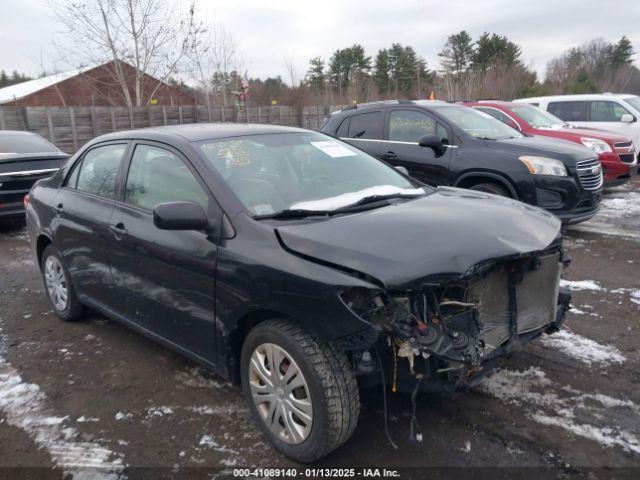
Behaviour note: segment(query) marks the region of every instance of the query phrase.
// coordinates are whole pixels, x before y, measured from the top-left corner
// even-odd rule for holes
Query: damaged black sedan
[[[476,384],[502,356],[541,334],[559,330],[569,303],[569,293],[559,287],[561,272],[569,260],[563,255],[559,220],[544,210],[491,194],[451,188],[430,188],[347,144],[320,133],[285,127],[228,124],[178,126],[114,133],[86,144],[55,176],[35,184],[27,208],[29,234],[42,271],[45,288],[56,314],[67,321],[81,317],[86,305],[182,353],[232,381],[241,383],[247,402],[261,430],[277,449],[300,462],[317,459],[348,441],[360,416],[358,386],[380,383],[406,391],[431,390],[453,392]]]

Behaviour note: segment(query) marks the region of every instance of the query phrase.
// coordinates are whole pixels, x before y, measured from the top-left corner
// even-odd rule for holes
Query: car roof
[[[0,136],[36,136],[40,137],[41,136],[37,134],[32,132],[19,130],[0,130]]]
[[[203,123],[199,124],[189,124],[161,126],[115,132],[97,138],[101,141],[123,139],[163,139],[180,138],[189,142],[193,142],[231,137],[254,135],[310,132],[308,130],[295,127],[261,124],[219,123]]]
[[[633,97],[637,95],[618,93],[601,93],[599,94],[584,94],[562,95],[557,95],[534,97],[515,99],[514,102],[519,103],[526,103],[544,101],[565,101],[588,100],[598,100],[609,99],[612,97],[624,99]]]
[[[433,108],[448,107],[454,107],[463,106],[440,100],[383,100],[379,101],[376,101],[353,105],[343,108],[343,109],[332,112],[332,115],[344,113],[351,113],[355,114],[359,112],[397,106],[412,106]]]

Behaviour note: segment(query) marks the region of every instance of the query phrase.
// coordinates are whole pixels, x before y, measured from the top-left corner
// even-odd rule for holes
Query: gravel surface
[[[382,420],[382,399],[378,390],[363,390],[361,419],[350,442],[318,463],[317,467],[550,467],[558,475],[599,478],[638,478],[640,471],[640,179],[606,194],[602,211],[594,220],[566,230],[566,245],[573,262],[565,277],[573,292],[573,304],[563,333],[536,340],[504,361],[504,366],[471,392],[455,397],[421,394],[417,416],[424,438],[422,443],[411,443],[408,438],[410,399],[401,393],[390,396],[390,431],[400,449],[394,451],[385,437]],[[80,477],[90,472],[93,478],[144,477],[143,472],[155,472],[154,477],[220,473],[220,468],[247,467],[301,467],[271,449],[250,419],[239,386],[230,385],[187,360],[94,312],[81,322],[67,323],[58,320],[50,310],[23,225],[0,225],[0,471],[27,475],[37,470],[6,470],[11,467],[39,467],[38,473],[60,479],[62,472]],[[536,478],[550,469],[531,469]]]

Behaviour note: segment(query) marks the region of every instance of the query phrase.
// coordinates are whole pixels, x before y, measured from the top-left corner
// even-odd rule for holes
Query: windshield
[[[532,126],[532,127],[542,129],[559,129],[569,126],[562,120],[547,112],[535,107],[527,105],[511,106],[510,110]]]
[[[333,210],[355,204],[363,199],[371,197],[425,195],[425,189],[413,183],[391,167],[343,142],[315,132],[242,136],[197,142],[207,160],[220,174],[248,210],[255,216],[271,216],[280,212],[295,210],[322,211]]]
[[[470,135],[476,138],[494,140],[523,137],[518,131],[508,126],[501,121],[485,113],[469,107],[455,106],[437,107],[437,112],[449,120]]]
[[[8,134],[0,134],[0,154],[8,154],[43,153],[58,152],[58,150],[51,144],[44,139],[36,135],[30,134],[18,134],[14,135]]]
[[[639,111],[640,113],[640,97],[634,96],[636,97],[632,97],[624,98],[624,102],[625,101],[635,108],[635,110]]]

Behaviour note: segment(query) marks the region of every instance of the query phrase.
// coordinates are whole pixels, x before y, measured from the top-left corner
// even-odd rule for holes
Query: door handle
[[[128,232],[125,228],[123,223],[119,222],[121,223],[119,223],[115,225],[109,225],[109,229],[112,234],[115,238],[116,240],[120,240],[123,236],[127,236]]]
[[[397,154],[394,153],[396,152],[389,151],[381,155],[381,158],[384,160],[392,160],[397,159]]]
[[[60,203],[54,207],[53,208],[55,214],[59,216],[64,210],[63,205],[64,204]]]

